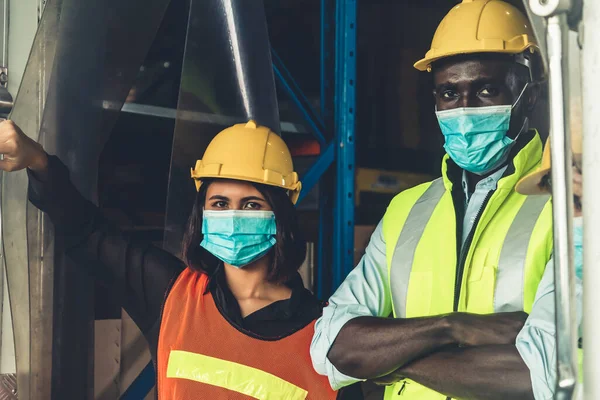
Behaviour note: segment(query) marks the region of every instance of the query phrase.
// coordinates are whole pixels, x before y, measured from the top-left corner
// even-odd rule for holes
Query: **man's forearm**
[[[460,399],[492,400],[501,399],[533,399],[530,373],[514,345],[493,345],[477,347],[444,349],[417,360],[400,368],[395,374],[409,378],[423,385],[453,398]]]
[[[339,371],[354,378],[369,379],[385,375],[414,360],[431,353],[436,350],[454,343],[451,326],[446,316],[437,316],[435,317],[403,319],[391,319],[372,317],[360,317],[352,320],[345,325],[339,333],[328,354],[328,358]]]

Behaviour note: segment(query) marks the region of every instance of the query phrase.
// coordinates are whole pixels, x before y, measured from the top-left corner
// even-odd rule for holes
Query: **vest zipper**
[[[478,211],[472,228],[468,235],[466,240],[463,246],[461,246],[460,259],[457,266],[455,287],[454,292],[454,304],[453,308],[454,312],[457,312],[459,303],[461,286],[462,284],[462,279],[464,271],[464,267],[472,240],[480,219],[488,203],[494,192],[495,191],[490,191],[486,196]],[[446,400],[452,400],[452,397],[447,397]],[[457,221],[457,223],[463,223],[463,221]]]
[[[456,278],[454,292],[454,304],[453,309],[456,313],[458,310],[462,281],[466,259],[468,255],[472,240],[480,219],[490,199],[495,191],[490,191],[486,196],[479,209],[476,215],[476,218],[464,244],[461,246],[460,257],[456,272]],[[457,223],[463,223],[463,221],[457,221]],[[461,237],[456,239],[461,240]]]
[[[408,381],[404,380],[402,381],[402,385],[399,391],[398,392],[398,396],[401,396],[403,393],[405,389],[407,382]]]

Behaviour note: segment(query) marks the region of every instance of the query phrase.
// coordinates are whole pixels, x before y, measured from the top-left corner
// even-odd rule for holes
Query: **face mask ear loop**
[[[514,139],[512,140],[515,142],[517,141],[519,137],[528,127],[529,118],[525,117],[522,125],[518,133]],[[521,100],[526,90],[530,83],[526,83],[523,88],[517,99],[512,106],[512,111],[516,107]]]
[[[515,142],[516,143],[519,137],[523,132],[527,130],[528,126],[528,117],[525,117],[524,120],[523,124],[519,132],[513,140],[513,142]]]
[[[523,88],[515,102],[513,103],[512,108],[513,109],[516,107],[521,100],[525,92],[529,85],[529,83],[526,83]]]

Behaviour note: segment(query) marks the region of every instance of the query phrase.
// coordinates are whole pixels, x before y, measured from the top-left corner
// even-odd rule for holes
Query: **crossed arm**
[[[373,379],[379,383],[390,384],[405,378],[409,378],[439,392],[458,399],[533,399],[529,371],[514,345],[516,336],[526,317],[525,313],[507,313],[482,316],[460,313],[451,315],[429,318],[403,319],[387,319],[372,317],[359,317],[348,322],[341,330],[329,352],[328,359],[343,374],[364,379]]]
[[[323,316],[317,323],[311,351],[315,369],[322,374],[327,374],[333,387],[341,387],[360,379],[370,379],[380,383],[389,384],[408,378],[439,392],[458,399],[533,399],[529,370],[521,358],[515,346],[515,339],[527,317],[525,313],[504,313],[488,315],[478,315],[463,313],[421,318],[394,319],[385,318],[391,314],[390,294],[386,284],[387,272],[385,265],[385,245],[379,226],[372,238],[364,258],[330,300],[329,306],[325,308]]]

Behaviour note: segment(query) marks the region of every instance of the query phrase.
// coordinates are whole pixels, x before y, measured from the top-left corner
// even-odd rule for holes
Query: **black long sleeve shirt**
[[[68,169],[56,156],[49,156],[47,171],[42,178],[29,170],[29,200],[37,207],[47,213],[54,225],[56,234],[63,237],[67,255],[101,282],[109,287],[138,326],[148,341],[152,358],[156,360],[161,314],[164,302],[174,281],[185,268],[185,264],[178,258],[167,252],[148,243],[137,241],[114,227],[104,217],[100,209],[83,197],[70,181]],[[322,305],[303,285],[299,275],[286,284],[293,290],[290,299],[275,302],[245,317],[241,316],[239,305],[224,280],[223,268],[218,268],[210,280],[209,289],[221,314],[234,326],[268,340],[289,335],[321,315]],[[341,392],[339,398],[352,399],[362,399],[360,387],[356,386]]]

